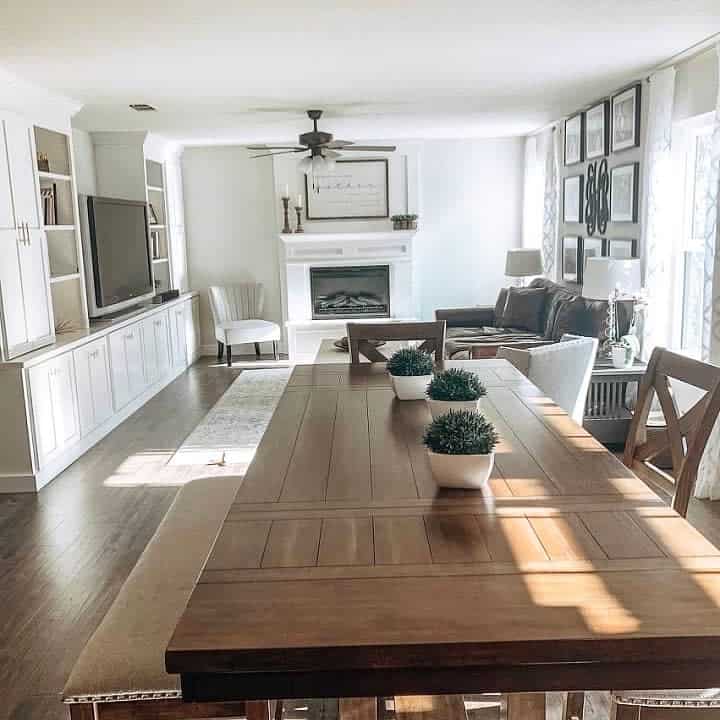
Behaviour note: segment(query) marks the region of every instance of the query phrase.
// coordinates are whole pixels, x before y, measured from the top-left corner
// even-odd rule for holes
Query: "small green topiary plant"
[[[474,412],[466,411],[457,412],[452,411],[433,420],[426,429],[424,437],[424,443],[432,452],[441,454],[462,455],[488,454],[492,452],[499,439],[493,424],[482,415]]]
[[[475,373],[462,369],[454,368],[435,374],[429,385],[427,392],[428,397],[433,400],[454,402],[459,401],[475,401],[486,395],[486,389]]]
[[[388,361],[387,365],[387,369],[391,375],[398,376],[422,376],[431,375],[433,368],[433,363],[431,355],[425,351],[414,348],[404,348],[395,352]]]

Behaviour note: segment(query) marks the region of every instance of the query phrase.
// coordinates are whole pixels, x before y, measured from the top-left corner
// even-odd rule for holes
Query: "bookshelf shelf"
[[[75,231],[75,225],[69,224],[55,224],[53,225],[44,225],[43,229],[47,232],[62,231]]]
[[[155,258],[151,261],[156,264],[161,263],[167,263],[170,259],[166,257],[161,257],[163,258]]]
[[[58,173],[43,171],[38,171],[38,177],[42,179],[58,181],[63,181],[72,182],[72,176],[67,174],[62,173]]]
[[[55,276],[50,278],[50,283],[53,284],[64,282],[72,280],[80,280],[80,273],[72,273],[70,274]]]

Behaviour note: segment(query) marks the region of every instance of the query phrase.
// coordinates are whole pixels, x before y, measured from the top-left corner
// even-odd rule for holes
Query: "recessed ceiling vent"
[[[136,111],[141,112],[146,112],[157,111],[157,109],[149,104],[141,103],[131,104],[130,103],[129,107]]]

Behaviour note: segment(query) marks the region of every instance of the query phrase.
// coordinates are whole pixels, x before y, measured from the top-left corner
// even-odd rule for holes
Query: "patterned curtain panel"
[[[705,237],[702,346],[703,359],[720,365],[720,225],[718,221],[720,217],[720,88],[719,86],[714,126],[710,148],[712,154],[709,173],[704,182],[704,190],[706,214],[705,227]],[[701,498],[720,499],[720,418],[715,425],[699,467],[695,496]],[[716,47],[716,56],[720,78],[720,43]]]
[[[673,181],[671,148],[675,71],[672,67],[652,74],[647,87],[649,95],[647,129],[642,165],[641,238],[641,254],[648,304],[644,323],[643,354],[647,360],[655,346],[669,346],[671,336],[672,294],[667,291],[671,284],[671,276],[673,257],[672,217],[673,207]]]
[[[542,234],[542,250],[544,273],[546,277],[552,280],[556,280],[556,266],[559,223],[559,176],[560,134],[558,128],[551,128],[545,140],[545,175],[543,221]]]

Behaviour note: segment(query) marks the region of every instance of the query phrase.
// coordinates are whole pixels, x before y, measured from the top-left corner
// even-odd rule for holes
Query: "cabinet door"
[[[115,409],[119,410],[143,391],[145,387],[145,380],[140,323],[138,323],[112,333],[109,337],[112,386]]]
[[[5,139],[4,122],[4,118],[0,122],[0,230],[5,229],[16,228],[15,216],[12,198],[10,169],[8,163]]]
[[[154,318],[150,317],[142,321],[141,325],[145,383],[149,385],[153,384],[159,377],[158,359],[156,346]]]
[[[113,415],[113,405],[108,354],[105,339],[91,343],[76,350],[74,354],[77,380],[78,400],[81,435],[86,435],[101,425]]]
[[[168,312],[163,312],[153,317],[153,324],[155,339],[155,345],[158,362],[158,371],[159,377],[165,377],[169,372],[171,365],[171,359],[168,320]]]
[[[43,230],[35,229],[30,229],[26,241],[19,244],[20,256],[20,266],[28,339],[30,343],[54,336],[53,322],[49,290],[49,275],[47,267],[47,258],[45,234]]]
[[[187,347],[185,327],[186,320],[185,317],[184,304],[170,308],[170,331],[173,369],[183,368],[187,366]]]
[[[0,298],[2,302],[2,320],[3,342],[6,358],[10,359],[23,350],[22,346],[27,343],[27,332],[20,267],[20,253],[22,245],[19,240],[18,230],[0,230]]]
[[[75,386],[75,377],[72,353],[67,353],[29,370],[29,381],[33,412],[33,421],[39,466],[43,467],[48,461],[78,440],[80,436],[79,418]]]
[[[31,127],[21,118],[11,115],[6,115],[4,119],[5,136],[8,156],[16,221],[20,224],[25,222],[32,228],[41,228],[38,204],[34,167],[32,133]]]
[[[187,360],[188,364],[192,364],[197,359],[199,348],[198,323],[199,321],[199,301],[196,302],[197,298],[184,304],[185,325],[187,352]]]

